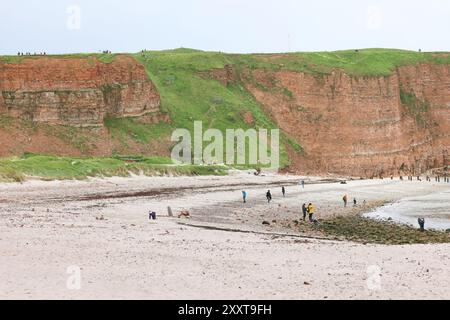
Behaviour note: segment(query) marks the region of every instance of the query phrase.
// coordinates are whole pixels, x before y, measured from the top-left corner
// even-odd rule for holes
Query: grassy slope
[[[172,129],[171,125],[166,123],[162,122],[155,124],[146,124],[141,122],[137,119],[131,118],[113,118],[111,119],[106,119],[105,124],[113,138],[119,141],[124,144],[126,144],[128,139],[132,139],[138,143],[143,144],[147,144],[152,141],[160,139],[161,137],[170,136]]]
[[[130,173],[152,175],[161,175],[165,174],[178,175],[224,175],[227,171],[224,167],[214,166],[196,166],[192,165],[180,166],[172,166],[170,159],[158,157],[122,157],[100,158],[84,158],[62,157],[26,154],[21,157],[13,157],[4,159],[0,159],[0,181],[22,181],[28,176],[38,177],[49,180],[60,179],[83,179],[88,177],[101,176],[128,176]]]
[[[136,59],[143,63],[149,76],[156,86],[161,96],[162,110],[169,113],[172,123],[172,128],[186,128],[193,131],[194,121],[203,121],[204,130],[211,128],[220,129],[224,134],[226,129],[240,128],[247,129],[253,127],[270,129],[275,128],[274,124],[262,111],[260,107],[250,94],[238,83],[233,84],[226,87],[214,80],[201,77],[200,72],[223,67],[227,64],[234,63],[229,55],[221,53],[211,53],[186,49],[158,52],[148,52],[144,54],[135,54]],[[242,118],[243,113],[250,111],[255,121],[254,126],[246,124]],[[283,147],[281,154],[281,163],[284,165],[288,164],[288,159]]]

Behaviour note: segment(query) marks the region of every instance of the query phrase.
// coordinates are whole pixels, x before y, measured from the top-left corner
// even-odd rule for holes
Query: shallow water
[[[395,221],[411,225],[417,228],[419,227],[417,220],[421,217],[425,218],[425,228],[430,229],[445,230],[450,229],[450,190],[446,190],[446,191],[434,193],[419,197],[408,197],[392,204],[386,205],[379,208],[376,211],[365,214],[365,217],[380,219],[384,219],[391,218]]]

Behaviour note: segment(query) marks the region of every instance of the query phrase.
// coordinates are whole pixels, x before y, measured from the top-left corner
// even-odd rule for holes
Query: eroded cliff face
[[[304,149],[304,155],[289,153],[294,160],[293,169],[303,172],[329,173],[328,172],[367,177],[381,175],[417,173],[429,169],[448,165],[450,161],[448,150],[450,143],[450,65],[429,65],[425,64],[415,66],[399,67],[390,77],[353,77],[337,70],[329,75],[315,75],[286,71],[273,72],[260,70],[247,71],[242,74],[242,80],[247,88],[270,115],[281,129],[298,142]]]
[[[160,98],[158,93],[146,74],[143,66],[130,56],[117,56],[111,63],[103,63],[92,57],[80,58],[60,58],[52,57],[26,58],[18,64],[4,63],[0,62],[0,113],[13,117],[44,123],[77,126],[102,126],[105,117],[117,117],[138,116],[159,111]]]
[[[450,65],[426,63],[396,68],[389,77],[352,77],[339,69],[328,74],[306,73],[283,70],[253,69],[231,64],[222,68],[198,72],[194,76],[216,80],[224,86],[239,82],[249,91],[283,132],[303,148],[303,154],[288,149],[292,164],[290,170],[306,174],[321,174],[332,173],[366,177],[396,174],[413,174],[450,165]],[[118,152],[134,154],[170,155],[170,135],[146,142],[137,141],[131,132],[124,140],[113,135],[103,125],[105,117],[115,118],[136,116],[143,125],[160,122],[170,122],[168,115],[160,113],[160,97],[155,87],[149,79],[143,66],[130,56],[118,55],[109,63],[103,63],[93,57],[77,58],[49,57],[27,58],[16,64],[0,62],[0,114],[44,124],[83,127],[101,127],[75,134],[57,134],[47,128],[40,131],[24,132],[23,125],[13,124],[3,128],[0,120],[0,156],[19,154],[26,151],[73,155],[107,155]],[[249,111],[241,115],[247,124],[254,124],[255,120]],[[189,91],[181,92],[173,91],[169,94],[189,94]],[[124,126],[123,132],[126,136],[129,130]],[[65,142],[70,138],[72,145]]]

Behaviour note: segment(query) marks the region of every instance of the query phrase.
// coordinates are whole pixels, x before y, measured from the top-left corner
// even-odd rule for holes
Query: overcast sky
[[[185,47],[207,50],[231,52],[270,52],[331,50],[375,47],[396,48],[431,51],[450,51],[450,0],[313,0],[309,1],[293,0],[107,0],[0,0],[0,54],[15,54],[20,51],[59,53],[82,52],[95,52],[106,49],[116,52],[134,52],[144,49],[163,49]]]

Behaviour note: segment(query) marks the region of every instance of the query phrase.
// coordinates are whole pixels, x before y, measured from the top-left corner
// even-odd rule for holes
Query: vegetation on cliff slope
[[[28,177],[35,177],[46,180],[84,179],[90,177],[129,176],[131,173],[149,175],[153,176],[158,175],[223,175],[227,173],[227,168],[220,166],[197,166],[193,165],[177,166],[172,165],[171,160],[167,158],[157,157],[126,157],[86,158],[64,157],[47,156],[30,154],[26,154],[20,157],[15,157],[0,159],[0,181],[14,181],[19,182],[24,180]]]
[[[228,129],[246,129],[253,128],[276,129],[275,123],[266,115],[250,93],[237,80],[225,86],[215,80],[202,77],[199,73],[215,69],[224,68],[225,65],[234,63],[229,54],[206,52],[184,49],[180,50],[149,52],[134,55],[145,67],[150,78],[156,86],[161,97],[162,112],[167,112],[170,116],[172,128],[185,128],[193,132],[194,121],[202,121],[204,130],[211,128],[218,129],[224,133]],[[287,165],[289,160],[282,144],[280,159],[282,166]],[[254,123],[249,123],[244,120],[244,113],[250,113]],[[288,141],[288,137],[282,136],[282,143]]]
[[[429,103],[426,101],[420,99],[416,96],[414,92],[410,92],[406,91],[402,88],[400,88],[400,97],[401,103],[405,106],[408,113],[413,116],[417,124],[422,127],[426,127],[425,115],[429,108]]]
[[[105,125],[108,129],[113,138],[118,140],[125,144],[127,143],[127,139],[130,138],[139,143],[143,144],[147,144],[152,141],[159,139],[164,136],[170,136],[172,129],[171,125],[167,123],[163,122],[155,124],[147,124],[140,122],[136,119],[132,118],[109,118],[104,121]]]

